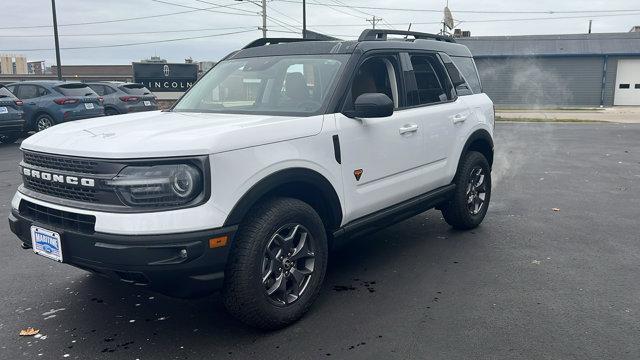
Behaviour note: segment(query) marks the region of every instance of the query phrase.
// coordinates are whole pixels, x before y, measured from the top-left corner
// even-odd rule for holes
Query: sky
[[[187,57],[197,61],[216,61],[233,51],[262,36],[259,0],[57,0],[62,65],[98,64],[126,64],[156,55],[173,62],[183,62]],[[571,34],[587,32],[589,19],[593,20],[592,32],[627,32],[635,25],[640,25],[640,3],[636,0],[610,0],[606,1],[578,0],[483,0],[450,0],[449,5],[458,28],[471,31],[472,36],[548,34]],[[307,0],[307,29],[346,39],[355,39],[362,30],[372,26],[367,20],[374,16],[384,19],[376,25],[382,28],[407,29],[412,22],[411,30],[435,33],[441,30],[442,11],[447,1],[423,0]],[[29,61],[44,60],[48,66],[55,64],[51,6],[51,0],[0,0],[0,53],[25,54]],[[267,0],[268,37],[298,37],[302,26],[302,0]]]

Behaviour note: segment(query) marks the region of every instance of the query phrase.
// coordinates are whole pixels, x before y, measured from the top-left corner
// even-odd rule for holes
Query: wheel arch
[[[234,206],[225,222],[225,226],[235,225],[241,222],[244,217],[254,205],[263,199],[273,196],[284,196],[298,199],[307,203],[317,211],[327,229],[333,230],[338,228],[341,224],[343,215],[340,200],[331,182],[318,172],[305,168],[290,168],[278,171],[264,178],[251,187]]]
[[[55,125],[56,120],[55,116],[48,110],[44,108],[39,108],[34,111],[29,122],[28,126],[34,130],[36,130],[37,125],[36,121],[40,115],[45,115],[49,116],[53,121]]]
[[[458,163],[459,164],[465,154],[469,151],[475,151],[479,152],[484,155],[489,163],[490,167],[492,166],[494,157],[494,145],[492,137],[487,130],[483,129],[479,129],[472,133],[466,141],[460,156]]]

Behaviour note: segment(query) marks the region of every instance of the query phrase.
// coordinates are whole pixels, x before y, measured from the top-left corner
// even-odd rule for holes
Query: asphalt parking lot
[[[20,249],[5,220],[0,223],[0,359],[308,359],[331,358],[368,359],[604,359],[640,359],[640,128],[640,124],[523,124],[505,123],[497,125],[493,199],[487,218],[480,228],[469,232],[452,232],[434,209],[383,231],[339,245],[331,260],[324,289],[315,306],[302,321],[286,329],[268,334],[244,327],[225,313],[218,295],[191,301],[173,299],[115,283]],[[19,182],[16,165],[20,157],[17,145],[0,145],[0,202],[7,215],[13,193]],[[20,330],[29,326],[41,329],[41,338],[17,336]]]

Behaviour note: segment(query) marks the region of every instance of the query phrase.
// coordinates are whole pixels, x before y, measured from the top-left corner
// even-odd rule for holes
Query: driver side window
[[[367,93],[382,93],[388,96],[394,103],[394,108],[398,109],[400,105],[399,88],[399,81],[397,61],[394,56],[375,56],[366,60],[360,66],[357,71],[351,87],[351,105],[361,95]]]

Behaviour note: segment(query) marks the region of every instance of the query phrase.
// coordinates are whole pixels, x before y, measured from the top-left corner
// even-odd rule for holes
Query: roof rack
[[[408,31],[399,30],[383,29],[367,29],[363,31],[357,41],[387,41],[387,35],[397,35],[412,36],[416,39],[424,39],[448,42],[455,43],[455,40],[453,38],[446,36],[427,33]]]
[[[292,38],[260,38],[255,40],[243,47],[245,49],[263,46],[267,45],[271,45],[283,43],[301,42],[306,41],[317,41],[314,39]]]

